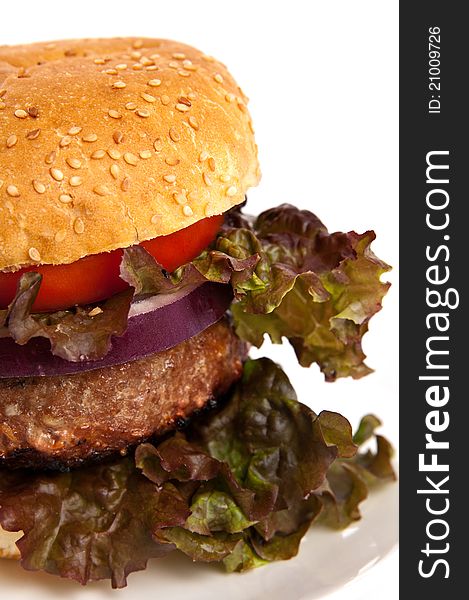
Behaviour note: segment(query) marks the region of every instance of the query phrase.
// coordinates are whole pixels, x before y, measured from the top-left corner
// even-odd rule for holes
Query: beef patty
[[[227,391],[231,384],[240,377],[246,349],[244,344],[237,338],[226,320],[222,320],[201,333],[171,349],[130,363],[66,376],[0,379],[0,466],[17,467],[60,468],[78,466],[84,462],[118,452],[125,453],[127,447],[174,428],[179,419],[184,419],[211,399]]]

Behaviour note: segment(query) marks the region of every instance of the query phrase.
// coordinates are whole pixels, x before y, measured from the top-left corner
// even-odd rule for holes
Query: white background
[[[316,212],[331,230],[376,230],[378,238],[372,247],[377,255],[396,267],[398,263],[398,162],[397,155],[398,133],[398,1],[303,0],[273,1],[178,0],[174,1],[128,0],[64,2],[46,0],[24,1],[2,3],[0,18],[0,43],[18,43],[74,37],[141,36],[173,38],[195,46],[225,62],[251,100],[249,105],[255,127],[263,176],[260,186],[249,194],[249,206],[252,213],[286,201]],[[354,423],[365,412],[375,412],[385,421],[383,432],[397,444],[398,425],[397,372],[397,268],[388,276],[394,285],[384,304],[384,309],[373,321],[364,342],[369,363],[377,372],[363,380],[325,384],[316,369],[306,371],[297,367],[290,351],[275,349],[273,354],[287,369],[303,401],[311,404],[316,411],[326,408],[340,411]],[[379,596],[380,600],[397,599],[397,552],[347,586],[331,596],[327,600],[365,600]]]

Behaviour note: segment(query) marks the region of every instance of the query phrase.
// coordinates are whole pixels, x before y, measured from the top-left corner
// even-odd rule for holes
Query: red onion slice
[[[207,282],[195,288],[189,288],[169,298],[169,302],[161,307],[161,298],[149,298],[132,306],[127,330],[122,337],[114,337],[111,351],[102,360],[77,363],[69,362],[51,354],[49,342],[43,338],[34,338],[22,347],[9,338],[0,338],[0,378],[64,375],[98,369],[131,361],[171,348],[199,333],[220,319],[229,307],[233,297],[231,286]]]

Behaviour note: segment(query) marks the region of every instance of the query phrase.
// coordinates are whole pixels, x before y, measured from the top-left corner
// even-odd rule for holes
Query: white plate
[[[105,582],[90,584],[85,589],[74,583],[41,573],[27,573],[15,562],[0,559],[0,580],[2,597],[11,600],[51,600],[65,597],[69,600],[135,600],[147,600],[166,597],[175,600],[260,600],[267,597],[271,600],[312,600],[320,598],[351,581],[373,566],[394,548],[397,543],[398,520],[397,513],[398,484],[390,484],[376,490],[362,506],[363,519],[342,532],[336,532],[320,527],[313,526],[302,542],[299,555],[290,561],[278,562],[247,573],[226,575],[217,565],[193,564],[190,560],[176,553],[163,559],[151,561],[148,570],[130,575],[127,588],[117,593]]]

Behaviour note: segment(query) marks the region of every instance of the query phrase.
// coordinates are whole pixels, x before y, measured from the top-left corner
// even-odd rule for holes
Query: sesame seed
[[[28,252],[29,256],[33,261],[40,262],[41,258],[41,256],[39,252],[36,248],[32,247],[30,247]]]
[[[186,105],[181,103],[177,103],[175,107],[178,111],[183,112],[187,112],[189,109],[190,108]]]
[[[74,169],[78,169],[80,168],[82,164],[80,160],[76,158],[68,157],[66,160],[67,164],[72,168]]]
[[[71,144],[72,140],[73,139],[69,136],[66,136],[62,137],[59,143],[60,148],[61,147],[65,147]]]
[[[98,306],[94,308],[88,313],[88,316],[93,317],[103,313],[103,310]]]
[[[7,108],[6,107],[6,104],[2,101],[0,99],[0,110],[3,109]]]
[[[172,126],[169,130],[169,136],[173,142],[177,142],[180,141],[180,135],[178,131],[173,127]]]
[[[115,66],[116,70],[123,70],[127,69],[127,64],[125,63],[120,63]]]
[[[170,97],[166,95],[162,95],[161,98],[161,103],[166,106],[167,105],[168,105],[170,101]]]
[[[55,235],[55,239],[56,243],[61,243],[65,239],[67,232],[64,230],[60,230],[62,231],[58,231]]]
[[[74,227],[74,231],[78,234],[80,234],[84,233],[85,227],[83,220],[79,217],[77,217],[74,222],[73,229]]]
[[[89,143],[97,141],[98,137],[96,134],[88,134],[82,137],[82,139],[83,142],[89,142]]]
[[[117,75],[117,70],[113,68],[109,68],[104,71],[105,74],[112,75]]]
[[[197,120],[194,116],[190,116],[189,119],[189,124],[193,129],[198,130],[199,128],[199,124]]]
[[[176,59],[177,60],[183,60],[187,57],[186,56],[184,53],[176,52],[172,54],[172,58]]]
[[[199,162],[204,162],[209,156],[208,152],[207,152],[204,150],[200,152],[199,157]]]
[[[191,60],[187,59],[186,59],[184,61],[183,59],[183,64],[184,68],[188,68],[194,65]]]
[[[150,103],[154,103],[156,100],[157,99],[153,96],[144,92],[142,92],[141,95],[142,98],[146,101]]]
[[[161,220],[161,216],[157,214],[153,214],[150,220],[152,224],[156,224]]]
[[[1,98],[5,95],[7,90],[4,88],[5,89],[0,89],[0,98]]]
[[[152,154],[150,150],[143,150],[139,152],[139,154],[140,158],[145,159],[151,158]]]
[[[112,158],[114,160],[118,160],[121,158],[121,154],[118,150],[114,148],[110,148],[107,152],[111,159]]]
[[[183,214],[186,216],[191,216],[193,215],[193,211],[192,209],[189,205],[185,205],[183,208]]]
[[[22,119],[27,118],[28,114],[25,110],[19,109],[14,112],[14,115],[18,118]]]
[[[205,183],[207,186],[211,186],[212,185],[212,181],[209,175],[205,172],[203,174],[203,179]]]
[[[153,64],[152,65],[146,66],[146,70],[149,71],[154,71],[159,70],[159,67]]]
[[[113,139],[116,144],[119,144],[123,142],[124,138],[124,136],[122,132],[120,131],[115,131],[113,134]]]
[[[117,89],[122,89],[126,87],[126,83],[123,81],[117,81],[112,84],[112,88]]]
[[[109,195],[110,193],[109,189],[105,186],[103,185],[99,185],[95,187],[94,187],[93,191],[98,195],[103,196]]]
[[[174,183],[176,180],[176,175],[172,174],[166,174],[168,175],[164,175],[163,178],[166,182],[170,183]]]
[[[120,170],[117,164],[116,165],[115,163],[110,166],[110,170],[111,176],[115,179],[117,179],[119,175]]]
[[[7,148],[11,148],[12,147],[16,144],[18,139],[16,135],[12,134],[7,139],[6,144]]]
[[[139,63],[136,63],[132,65],[132,69],[135,70],[141,70],[143,69],[143,65]]]
[[[137,115],[143,118],[148,118],[150,115],[150,111],[146,109],[138,109],[136,112]]]
[[[91,154],[91,158],[94,159],[100,159],[104,157],[106,153],[105,152],[104,150],[97,150]]]
[[[231,186],[227,188],[226,193],[227,196],[231,197],[237,194],[237,190],[236,186]]]
[[[6,189],[7,194],[12,197],[19,197],[20,195],[20,193],[18,189],[15,185],[8,185]]]
[[[69,181],[69,182],[72,187],[76,187],[80,186],[83,182],[82,178],[78,176],[72,176]]]
[[[231,93],[229,93],[225,95],[225,100],[230,103],[234,102],[235,98],[235,95]]]
[[[111,109],[108,111],[108,115],[112,118],[117,119],[123,118],[122,117],[121,113],[113,109]]]
[[[125,192],[129,191],[130,187],[130,179],[127,177],[125,177],[122,182],[121,185],[121,190]]]
[[[161,138],[158,138],[154,141],[153,146],[156,152],[160,152],[162,150],[163,146],[163,142]]]
[[[82,131],[82,127],[77,126],[72,126],[68,132],[68,135],[72,135],[70,136],[76,135]]]
[[[218,73],[216,73],[213,77],[213,78],[216,82],[221,84],[224,81],[222,75]]]
[[[143,56],[140,58],[140,62],[144,67],[152,66],[154,65],[154,61],[149,58],[145,56]]]
[[[39,129],[35,129],[30,131],[25,135],[26,139],[31,140],[37,139],[39,137],[41,130]]]
[[[127,164],[131,165],[136,166],[138,162],[138,158],[135,154],[127,152],[127,153],[124,154],[124,159]]]
[[[180,160],[176,157],[166,157],[165,162],[167,165],[171,166],[175,166],[180,163]]]
[[[183,69],[179,69],[177,74],[183,77],[190,77],[191,75],[192,74],[188,71]]]
[[[98,64],[100,65],[105,64],[105,62],[103,58],[95,58],[94,60],[94,64]]]
[[[226,174],[221,174],[219,178],[221,182],[227,183],[226,182],[230,181],[231,178],[230,175]]]
[[[65,204],[71,203],[73,200],[72,196],[71,196],[68,194],[62,194],[58,196],[60,201],[61,202]]]
[[[215,161],[213,157],[210,157],[207,162],[208,162],[208,165],[211,171],[215,171]]]
[[[161,85],[161,80],[159,79],[152,79],[147,82],[149,86],[153,87],[157,87]]]
[[[37,193],[41,194],[45,193],[46,189],[45,185],[37,180],[33,180],[32,183],[33,187]]]
[[[199,198],[197,192],[193,191],[191,191],[190,193],[189,191],[188,197],[187,195],[189,201],[193,202],[197,202]]]
[[[238,100],[237,106],[242,112],[246,112],[247,110],[246,105],[240,100]]]
[[[55,161],[56,157],[56,153],[57,152],[53,151],[46,155],[45,160],[46,164],[51,164]]]
[[[126,109],[132,111],[136,109],[137,108],[137,104],[133,102],[127,102],[125,106]]]
[[[60,170],[56,168],[51,168],[50,171],[51,176],[57,181],[62,181],[64,177],[63,172]]]
[[[177,192],[173,194],[173,196],[177,203],[181,205],[185,205],[187,202],[187,198],[185,194],[186,193],[179,193]]]
[[[32,107],[28,108],[28,114],[33,118],[37,118],[39,115],[39,110],[35,107]]]
[[[133,47],[134,49],[138,49],[142,48],[144,44],[143,41],[144,40],[138,39],[133,42]]]
[[[170,61],[168,64],[169,67],[174,69],[178,69],[179,68],[179,64],[178,63],[174,61]]]

